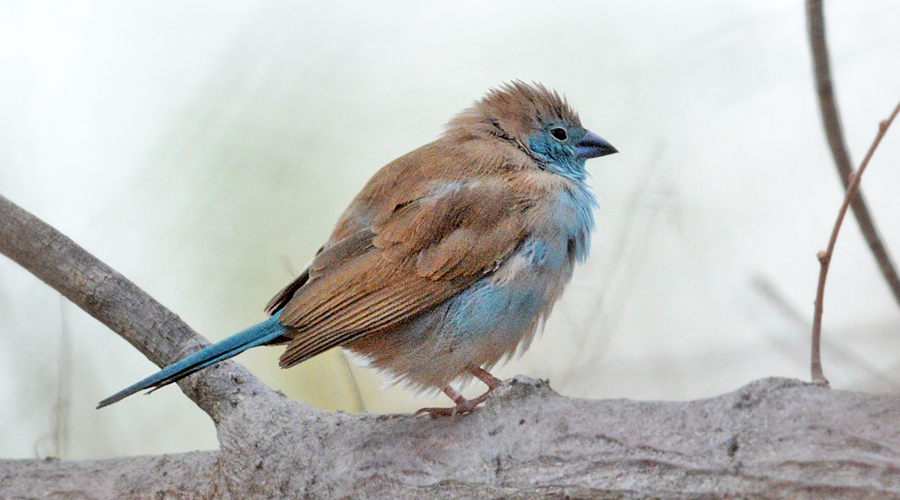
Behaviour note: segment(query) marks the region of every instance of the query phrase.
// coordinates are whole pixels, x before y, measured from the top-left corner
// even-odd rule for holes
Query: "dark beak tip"
[[[607,141],[592,132],[588,132],[576,145],[576,157],[587,159],[600,157],[620,152]]]

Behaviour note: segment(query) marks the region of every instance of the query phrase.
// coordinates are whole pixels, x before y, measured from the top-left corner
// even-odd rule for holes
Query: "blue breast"
[[[554,214],[553,219],[560,234],[568,240],[567,244],[570,252],[579,263],[585,261],[589,253],[590,245],[590,235],[595,225],[593,213],[594,209],[599,207],[595,197],[584,183],[576,181],[571,188],[559,193],[554,208]]]

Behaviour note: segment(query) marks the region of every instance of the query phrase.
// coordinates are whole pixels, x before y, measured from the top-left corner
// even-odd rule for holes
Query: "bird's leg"
[[[485,370],[477,366],[473,365],[468,365],[467,370],[484,383],[489,387],[488,393],[498,387],[502,384],[501,380],[495,377]]]
[[[423,408],[417,411],[415,415],[427,413],[433,418],[458,414],[464,415],[473,412],[480,404],[486,400],[491,392],[502,384],[501,380],[495,377],[485,370],[475,365],[469,365],[466,370],[476,377],[488,386],[488,390],[478,397],[471,399],[466,399],[448,385],[441,390],[457,405],[455,407],[447,408]]]
[[[457,404],[457,412],[471,413],[480,404],[488,398],[490,393],[501,385],[502,381],[495,377],[485,370],[475,365],[469,365],[467,368],[468,371],[488,386],[488,390],[481,395],[475,398],[467,400],[460,397],[463,401],[461,402],[454,400]]]

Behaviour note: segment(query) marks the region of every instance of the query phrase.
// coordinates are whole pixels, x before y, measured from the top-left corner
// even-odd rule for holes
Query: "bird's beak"
[[[575,156],[580,159],[588,159],[613,154],[619,151],[605,140],[592,132],[588,131],[584,137],[575,144]]]

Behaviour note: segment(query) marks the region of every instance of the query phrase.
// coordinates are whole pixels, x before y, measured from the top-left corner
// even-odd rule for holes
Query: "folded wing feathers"
[[[318,255],[311,266],[311,278],[283,308],[280,318],[282,323],[292,329],[292,339],[280,361],[281,366],[289,367],[334,347],[409,319],[450,298],[496,268],[497,264],[516,248],[527,232],[522,216],[516,216],[523,206],[521,200],[511,198],[503,183],[482,181],[475,186],[445,186],[416,200],[400,204],[383,222],[349,237]]]

